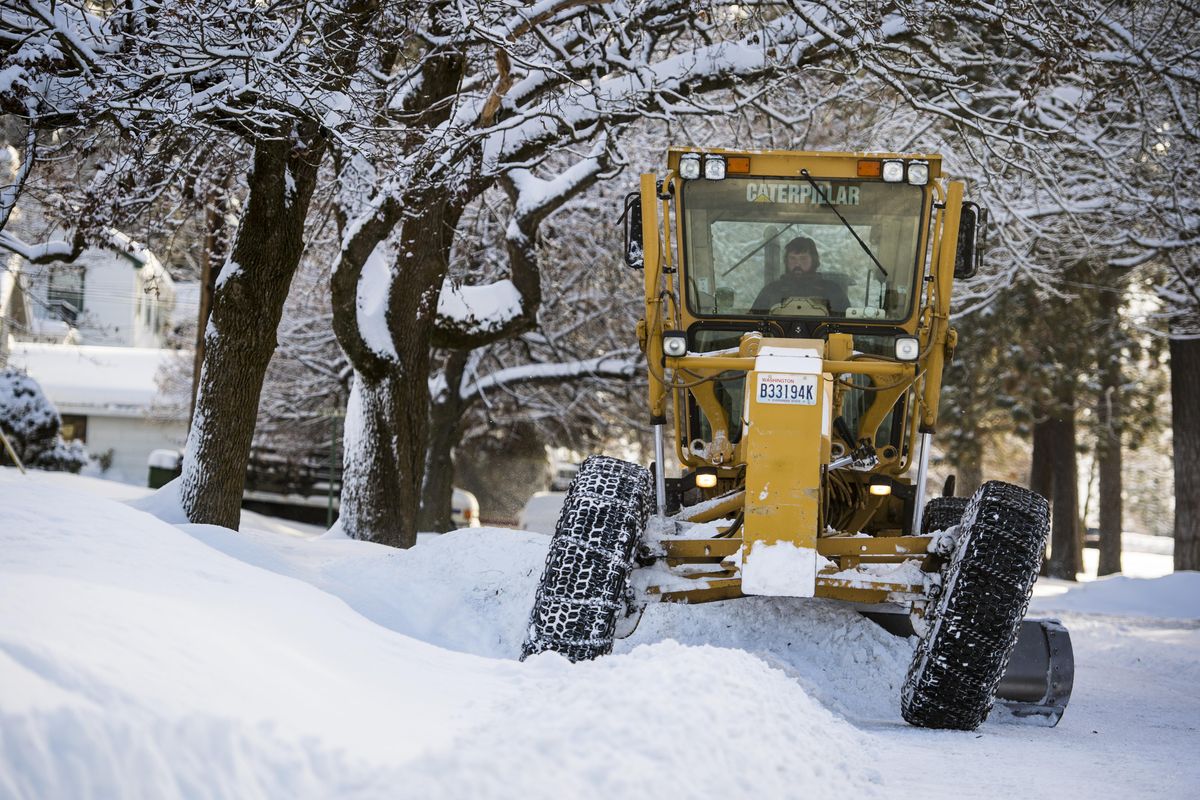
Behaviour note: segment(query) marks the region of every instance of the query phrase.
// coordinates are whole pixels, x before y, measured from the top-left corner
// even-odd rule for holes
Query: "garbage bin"
[[[174,450],[160,449],[151,452],[148,458],[149,473],[148,480],[148,486],[155,489],[159,488],[173,480],[181,474],[182,452]]]

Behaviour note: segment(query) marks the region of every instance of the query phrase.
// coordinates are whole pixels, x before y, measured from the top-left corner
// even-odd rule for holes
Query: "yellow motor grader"
[[[942,373],[957,343],[948,313],[955,278],[971,277],[978,265],[985,212],[963,199],[963,183],[944,180],[939,155],[753,151],[670,149],[665,177],[646,174],[625,203],[625,262],[645,272],[645,316],[637,328],[649,370],[649,406],[656,460],[651,469],[605,457],[587,459],[568,492],[535,600],[523,655],[552,650],[578,660],[609,653],[618,625],[651,601],[705,603],[747,596],[819,597],[847,601],[896,634],[920,636],[902,693],[901,714],[913,725],[970,730],[980,725],[998,698],[1015,716],[1056,724],[1072,691],[1073,661],[1068,632],[1054,620],[1023,621],[1049,532],[1046,500],[1021,487],[988,481],[971,498],[954,498],[951,478],[941,496],[925,501],[932,435],[937,424]],[[682,465],[681,477],[667,477],[669,458]],[[673,452],[667,453],[667,419],[674,422]]]

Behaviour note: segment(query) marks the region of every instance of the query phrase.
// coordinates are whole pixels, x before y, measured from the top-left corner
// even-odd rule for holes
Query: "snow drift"
[[[1162,796],[1185,796],[1200,783],[1194,760],[1200,630],[1196,620],[1147,623],[1090,615],[1080,630],[1077,697],[1057,730],[988,723],[974,735],[909,729],[898,717],[898,692],[912,647],[833,602],[764,598],[701,606],[653,606],[612,657],[574,665],[551,652],[516,662],[548,539],[542,535],[498,529],[471,529],[429,539],[407,552],[330,535],[310,539],[259,530],[169,524],[147,512],[178,519],[170,490],[136,503],[141,509],[78,491],[85,478],[0,473],[0,797],[347,797],[354,798],[698,796],[811,797],[1061,796],[1072,786],[1096,797],[1128,796],[1153,782]],[[1140,595],[1139,617],[1200,588],[1195,574],[1130,584],[1125,609]],[[1124,583],[1110,580],[1051,599],[1095,612],[1092,601]],[[1158,735],[1137,735],[1150,724]]]

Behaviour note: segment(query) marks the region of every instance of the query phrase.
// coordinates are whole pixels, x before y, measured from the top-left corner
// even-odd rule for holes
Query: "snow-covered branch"
[[[642,356],[637,350],[625,350],[590,359],[558,363],[539,363],[507,368],[476,377],[460,388],[460,398],[465,401],[495,389],[509,389],[521,385],[554,384],[581,378],[605,378],[627,380],[641,376]]]
[[[83,237],[78,233],[71,242],[56,240],[31,245],[9,231],[0,231],[0,247],[18,255],[33,264],[43,264],[55,262],[69,262],[77,258],[84,248],[85,244]]]

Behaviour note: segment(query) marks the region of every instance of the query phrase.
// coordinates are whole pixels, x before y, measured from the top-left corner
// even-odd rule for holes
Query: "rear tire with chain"
[[[926,535],[935,531],[946,530],[960,523],[971,498],[955,497],[937,497],[929,500],[925,507],[921,523],[921,534]]]
[[[957,546],[943,579],[942,591],[929,607],[926,631],[917,646],[902,690],[901,709],[905,721],[920,727],[973,730],[985,720],[993,705],[996,689],[1011,656],[1042,560],[1049,528],[1047,501],[1038,494],[1010,484],[992,481],[985,483],[970,500],[960,522]]]
[[[652,495],[649,471],[639,465],[597,455],[584,461],[567,494],[551,543],[529,622],[521,658],[552,649],[574,661],[592,659],[611,652],[617,615],[626,607],[626,593],[633,564],[633,553],[649,518]]]

